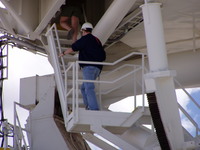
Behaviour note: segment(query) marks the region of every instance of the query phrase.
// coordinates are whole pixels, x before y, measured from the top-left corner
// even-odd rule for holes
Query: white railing
[[[74,79],[75,75],[75,63],[71,63],[68,67],[65,72],[65,95],[66,105],[69,105],[66,103],[69,103],[69,98],[72,98],[72,100],[75,99],[76,95],[75,97],[75,77]],[[67,121],[69,121],[70,117],[68,117],[70,115],[68,110],[67,114]],[[72,110],[76,109],[75,108],[75,103],[72,103]],[[71,84],[71,88],[68,87],[69,83],[69,82],[73,83]],[[71,73],[72,78],[69,78],[69,76]],[[70,112],[73,113],[75,112]]]
[[[14,102],[14,148],[17,150],[29,150],[29,147],[25,139],[24,133],[22,132],[30,132],[28,131],[27,130],[22,128],[17,112],[17,108],[16,110],[17,105],[21,107],[21,104],[20,104],[16,102]]]
[[[47,47],[50,54],[51,62],[52,65],[54,69],[55,77],[56,82],[59,95],[60,99],[61,106],[63,117],[66,125],[66,120],[68,112],[68,107],[66,103],[65,96],[64,88],[65,90],[64,84],[63,71],[65,71],[67,65],[62,57],[58,57],[61,52],[61,47],[59,38],[58,33],[56,26],[56,24],[53,24],[50,29],[49,29],[45,35],[46,35],[48,42],[48,47]],[[61,65],[60,63],[61,61]]]
[[[58,55],[61,53],[62,53],[60,41],[59,34],[58,36],[58,32],[55,22],[49,29],[46,34],[46,36],[51,35],[54,40],[55,48],[56,48],[58,49],[54,49],[56,50]],[[66,68],[65,66],[68,64],[66,64],[63,57],[59,57],[61,63],[62,69],[64,72]]]
[[[143,103],[142,105],[144,109],[144,92],[145,94],[144,83],[143,75],[144,73],[144,58],[145,54],[141,53],[133,52],[112,63],[104,62],[94,62],[78,61],[71,63],[71,64],[68,68],[65,73],[65,90],[66,100],[68,100],[69,96],[69,95],[73,95],[72,102],[72,113],[68,119],[69,120],[70,120],[72,116],[75,120],[75,122],[78,121],[78,117],[79,99],[79,87],[80,83],[85,82],[91,82],[100,84],[113,84],[121,80],[125,79],[125,78],[138,72],[139,71],[141,71],[142,80],[141,83],[142,83],[140,88],[142,89],[141,92],[142,90],[141,94],[143,95]],[[120,76],[113,80],[84,80],[80,78],[79,77],[79,64],[95,64],[107,66],[114,66],[126,59],[134,55],[140,55],[142,59],[141,60],[141,65],[127,64],[121,66],[117,66],[117,69],[112,70],[105,74],[104,75],[104,76],[108,75],[108,76],[112,73],[116,73],[118,70],[128,66],[132,68],[132,70]],[[122,85],[117,86],[119,87],[115,87],[106,92],[102,92],[101,89],[102,88],[98,88],[100,89],[98,93],[101,95],[109,94],[110,92],[120,88]],[[69,82],[68,78],[69,76],[69,72],[72,73],[71,75],[72,77],[72,87],[69,89],[68,90],[67,85]],[[135,94],[137,93],[132,92]],[[102,97],[100,96],[99,96],[100,98]]]
[[[135,52],[131,53],[120,59],[112,63],[98,62],[85,62],[77,61],[76,63],[72,63],[66,68],[67,64],[65,64],[63,57],[59,57],[57,56],[61,53],[61,49],[60,42],[56,26],[56,24],[53,24],[46,34],[48,42],[48,47],[47,47],[50,53],[51,61],[52,64],[54,68],[55,73],[55,77],[59,94],[63,116],[65,121],[65,125],[67,125],[67,122],[72,118],[70,117],[74,117],[78,119],[78,111],[79,105],[78,101],[79,97],[79,84],[83,82],[92,82],[100,84],[98,85],[105,84],[113,84],[131,75],[140,70],[141,70],[143,76],[144,72],[144,54]],[[132,65],[133,69],[129,72],[118,78],[114,80],[106,81],[98,80],[100,81],[93,81],[83,80],[79,78],[79,63],[95,64],[99,64],[107,66],[113,66],[134,55],[140,55],[142,58],[141,65]],[[143,102],[143,107],[144,105],[144,81],[142,77],[142,83],[140,88],[142,88]],[[101,93],[101,88],[99,85],[99,98],[101,102],[101,95],[104,94],[108,94],[108,92],[102,92]],[[72,111],[68,109],[70,98],[72,99]],[[119,87],[115,87],[109,91],[110,92],[120,88],[122,85],[117,86]],[[72,75],[72,79],[68,78],[71,71]],[[65,73],[65,77],[63,79],[62,73],[64,72]],[[72,83],[71,87],[72,88],[68,87],[70,82]],[[129,65],[125,65],[121,68],[128,66]],[[134,88],[134,95],[136,91]],[[117,70],[113,70],[114,73]],[[119,67],[118,65],[117,68]]]
[[[198,137],[199,135],[200,129],[197,122],[193,119],[189,113],[179,104],[178,103],[180,111],[183,113],[192,124],[195,128],[196,132],[195,133],[195,137]],[[183,91],[195,105],[196,106],[199,108],[200,111],[200,106],[198,102],[186,91],[188,90],[184,90],[186,89],[175,79],[174,80],[175,82]]]

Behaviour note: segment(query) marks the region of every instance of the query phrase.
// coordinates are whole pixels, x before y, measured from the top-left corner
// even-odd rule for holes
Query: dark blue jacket
[[[90,61],[101,62],[105,60],[106,56],[104,49],[101,44],[100,40],[91,34],[86,34],[88,35],[83,36],[73,44],[72,43],[72,47],[73,51],[79,51],[79,60],[82,61]],[[103,66],[101,65],[82,64],[81,64],[80,65],[81,67],[88,66],[95,66],[99,68],[101,70]]]

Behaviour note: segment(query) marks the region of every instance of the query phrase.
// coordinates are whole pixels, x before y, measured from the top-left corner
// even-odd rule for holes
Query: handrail
[[[103,77],[105,75],[109,75],[116,71],[121,69],[125,67],[129,67],[138,66],[140,65],[127,64],[124,64],[120,66],[111,71],[104,73],[102,73]]]
[[[198,132],[200,132],[200,129],[197,123],[196,122],[189,114],[179,103],[178,106],[179,104],[179,108],[182,112],[190,121],[194,126],[196,129],[196,138],[198,136]],[[175,78],[174,80],[175,82],[185,93],[192,101],[200,110],[200,106],[195,100],[185,89]]]
[[[22,129],[20,121],[17,113],[16,106],[17,105],[21,107],[21,104],[20,104],[16,102],[14,102],[14,139],[15,143],[14,143],[16,147],[17,145],[19,149],[22,150],[21,145],[23,143],[20,142],[19,144],[18,139],[19,141],[18,137],[18,133],[16,133],[17,127],[17,122],[18,124],[19,130],[21,137],[22,135],[22,140],[24,144],[25,148],[24,146],[25,150],[28,150],[28,148],[24,135],[22,131],[24,129]]]
[[[71,63],[76,65],[74,65],[73,73],[72,78],[73,76],[73,85],[72,89],[74,86],[76,90],[75,93],[76,93],[75,96],[76,96],[74,100],[72,97],[73,101],[72,109],[74,120],[75,118],[75,122],[78,121],[78,106],[79,108],[78,99],[79,99],[78,96],[79,86],[78,86],[80,82],[86,82],[101,83],[112,84],[117,82],[131,75],[132,74],[136,73],[137,71],[142,70],[142,75],[144,72],[144,58],[145,54],[136,52],[133,52],[123,57],[116,61],[111,63],[107,62],[98,62],[82,61],[78,61]],[[128,64],[120,66],[120,68],[121,69],[128,66],[129,67],[133,67],[133,69],[127,73],[121,76],[116,79],[110,81],[98,80],[87,80],[79,79],[78,74],[79,76],[79,64],[94,64],[108,66],[113,66],[128,58],[129,57],[133,56],[131,55],[141,55],[142,59],[141,65]],[[112,73],[116,72],[116,71],[120,69],[113,69],[115,70],[109,71]],[[142,95],[144,95],[144,86],[142,86]],[[69,67],[66,72],[66,77],[67,79],[69,69]],[[109,73],[105,73],[107,74],[102,74],[105,76],[111,74]],[[72,69],[72,65],[69,65],[70,69]],[[68,94],[69,90],[71,89],[68,89],[68,91],[65,90]],[[143,108],[144,106],[144,99],[143,101]],[[144,81],[142,81],[142,84],[144,84]],[[142,80],[144,80],[143,78],[142,76]],[[115,89],[117,88],[115,87],[114,87]],[[144,97],[145,96],[141,97],[144,98]],[[100,95],[100,92],[99,93]]]
[[[137,52],[133,52],[129,54],[112,63],[101,62],[97,62],[81,61],[76,61],[77,63],[86,64],[93,64],[106,65],[113,66],[124,60],[133,55],[142,55],[142,65],[143,67],[138,68],[137,72],[138,70],[142,69],[142,74],[144,74],[144,68],[145,70],[144,63],[144,56],[147,54]],[[83,82],[83,81],[87,82],[100,83],[108,83],[112,84],[117,82],[118,81],[135,72],[137,71],[132,71],[133,72],[129,72],[129,74],[125,74],[125,75],[115,80],[108,82],[109,81],[104,81],[100,80],[102,81],[86,80],[78,80],[79,82]],[[102,74],[104,75],[108,75],[122,68],[129,66],[139,66],[141,65],[125,64],[111,71],[106,73],[107,74]],[[144,82],[142,79],[142,91],[145,91],[144,90]],[[144,94],[143,95],[143,104],[144,102]],[[112,91],[112,89],[109,90]],[[143,93],[145,92],[143,92],[141,92]]]
[[[53,30],[55,30],[55,34],[56,40],[55,40],[57,43],[59,53],[63,52],[61,50],[60,40],[59,39],[58,32],[55,22],[49,29],[46,33],[45,36],[47,36],[51,34]],[[65,67],[66,65],[64,61],[63,57],[60,57],[62,65],[62,69],[65,71],[66,68]]]
[[[130,57],[133,55],[142,55],[143,58],[146,54],[137,52],[134,52],[130,53],[127,55],[117,60],[112,63],[106,62],[98,62],[84,61],[76,61],[82,64],[93,64],[104,65],[113,66],[117,64]]]
[[[48,47],[50,54],[51,58],[51,62],[54,68],[55,75],[55,79],[57,84],[57,88],[59,93],[60,100],[63,117],[66,125],[68,114],[68,109],[65,98],[65,89],[64,82],[65,80],[62,75],[62,71],[64,71],[66,66],[68,66],[65,63],[63,58],[58,56],[61,52],[61,50],[59,38],[57,32],[56,24],[53,24],[50,28],[46,33],[45,36],[47,37],[48,43]],[[60,58],[61,60],[62,69],[60,65],[59,60]],[[55,43],[55,36],[56,38],[57,46]],[[57,48],[58,45],[58,50]],[[55,34],[53,33],[55,32]],[[54,29],[54,32],[53,31]]]
[[[138,68],[137,68],[135,72],[134,70],[126,74],[125,74],[122,76],[114,80],[110,81],[104,81],[100,80],[102,81],[94,80],[96,81],[90,80],[77,80],[80,82],[87,82],[100,83],[108,83],[112,84],[117,82],[121,80],[122,79],[123,79],[131,74],[133,74],[133,73],[138,71],[142,69],[142,67]]]
[[[68,67],[65,72],[65,90],[66,94],[65,95],[66,102],[67,104],[68,102],[68,98],[70,95],[71,93],[72,95],[72,99],[76,98],[75,97],[75,88],[74,81],[72,81],[72,85],[71,89],[68,89],[68,85],[67,87],[68,81],[68,73],[71,69],[72,71],[72,76],[74,76],[74,69],[75,71],[74,67],[74,63],[71,63]],[[72,103],[72,108],[74,111],[75,107],[75,106],[73,102]],[[67,117],[68,115],[69,117],[69,113],[70,112],[65,112],[68,113]],[[67,106],[67,105],[66,103],[66,108]],[[73,77],[72,79],[74,80]]]
[[[182,112],[191,122],[194,126],[195,128],[196,126],[196,138],[198,135],[198,133],[200,130],[197,123],[195,121],[189,114],[190,113],[186,113],[188,112],[179,104],[178,105],[179,107]]]
[[[57,60],[60,58],[55,58],[60,54],[57,53],[61,53],[61,49],[58,35],[56,26],[54,23],[49,29],[46,34],[46,35],[48,39],[49,47],[53,63],[55,68],[54,68],[56,76],[56,81],[58,85],[58,90],[62,93],[59,93],[61,101],[63,115],[65,122],[66,126],[69,121],[71,116],[73,116],[76,122],[78,119],[78,108],[79,106],[78,101],[79,93],[78,89],[79,85],[79,82],[87,81],[88,82],[103,83],[112,84],[117,82],[131,75],[140,70],[142,70],[142,75],[144,72],[144,58],[145,54],[137,52],[133,52],[111,63],[107,62],[95,62],[77,61],[69,65],[67,69],[63,58],[61,56],[62,67],[62,70],[60,66],[58,66],[59,61]],[[135,66],[132,70],[120,77],[112,81],[93,81],[83,80],[79,79],[78,74],[79,76],[79,63],[84,64],[98,64],[106,66],[113,66],[119,63],[132,56],[134,55],[140,55],[142,59],[141,65],[132,65],[133,64],[123,65],[121,68],[127,67],[129,65]],[[68,88],[68,84],[69,78],[68,80],[69,71],[72,70],[72,87]],[[73,99],[72,106],[72,112],[68,111],[68,106],[69,96],[72,96],[72,101]],[[61,70],[63,71],[64,71],[65,76],[63,85],[62,80]],[[142,77],[142,94],[144,95],[144,80]],[[143,101],[143,107],[144,105],[144,99]],[[114,70],[115,71],[118,69]],[[68,114],[71,113],[70,115]]]

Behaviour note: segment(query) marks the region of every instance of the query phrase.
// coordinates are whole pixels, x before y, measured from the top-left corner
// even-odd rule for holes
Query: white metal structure
[[[197,0],[147,0],[143,1],[139,0],[87,0],[85,3],[85,18],[94,25],[94,29],[93,34],[100,38],[105,47],[107,58],[105,62],[102,62],[104,68],[100,77],[95,83],[97,88],[97,93],[101,107],[101,111],[93,111],[85,110],[82,101],[79,87],[82,81],[78,63],[98,63],[96,62],[81,62],[77,61],[77,54],[59,58],[57,55],[72,43],[65,38],[66,32],[60,28],[57,22],[59,9],[65,0],[17,0],[13,1],[1,0],[7,9],[0,9],[0,24],[1,30],[4,35],[1,39],[6,39],[10,42],[17,43],[17,46],[26,48],[28,50],[43,53],[48,55],[49,60],[54,69],[54,74],[40,77],[39,76],[27,78],[21,80],[20,102],[19,106],[29,109],[30,113],[26,127],[27,133],[28,145],[25,139],[18,119],[16,110],[15,115],[16,121],[14,125],[15,135],[14,149],[46,150],[55,149],[90,149],[84,139],[89,141],[101,148],[107,150],[123,149],[124,150],[181,150],[200,149],[200,130],[199,125],[177,101],[175,89],[181,88],[187,93],[191,100],[200,111],[200,106],[199,102],[190,96],[184,88],[191,87],[199,87],[200,46],[200,34],[199,30],[200,22],[200,2]],[[134,102],[135,108],[132,113],[116,112],[112,112],[107,109],[110,105],[129,96],[134,96]],[[179,111],[183,113],[193,125],[195,129],[195,135],[193,135],[182,126]],[[149,104],[146,108],[144,97],[147,96]],[[142,95],[142,100],[137,99],[137,95]],[[139,101],[143,101],[141,105],[138,105]],[[151,128],[146,128],[147,124]]]

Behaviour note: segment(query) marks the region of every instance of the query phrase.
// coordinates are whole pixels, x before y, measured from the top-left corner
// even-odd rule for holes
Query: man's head
[[[90,32],[91,33],[93,29],[93,25],[91,23],[87,22],[83,24],[81,28],[81,31]]]

